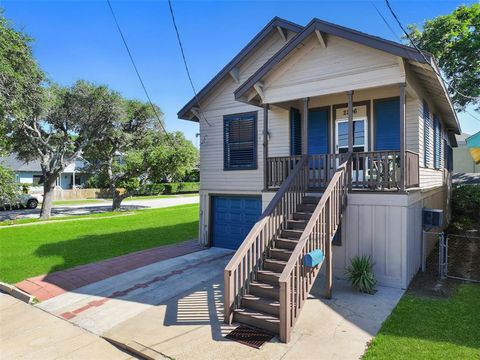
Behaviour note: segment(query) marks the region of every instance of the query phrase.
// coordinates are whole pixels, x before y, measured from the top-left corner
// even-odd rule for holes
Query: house
[[[472,135],[466,133],[456,136],[458,147],[453,150],[453,173],[480,173],[480,163],[476,164],[474,160],[473,155],[467,145],[467,138],[473,138],[473,136],[478,136],[480,139],[480,132],[476,133],[478,134]],[[479,156],[479,163],[480,161],[480,154]]]
[[[374,272],[380,284],[405,289],[420,267],[424,253],[422,241],[422,208],[447,209],[450,177],[452,166],[451,148],[456,146],[455,134],[460,134],[459,122],[433,56],[416,49],[317,19],[303,26],[275,17],[191,100],[178,113],[179,118],[199,122],[202,143],[200,147],[200,242],[204,245],[230,248],[237,250],[225,270],[225,321],[246,323],[278,333],[282,341],[288,341],[293,327],[315,278],[321,272],[326,278],[325,296],[330,297],[333,274],[341,277],[355,255],[371,255],[375,263]],[[320,265],[308,268],[303,262],[314,249]]]
[[[480,131],[465,139],[465,141],[475,165],[480,165]]]
[[[35,186],[41,186],[43,183],[43,178],[41,166],[39,160],[33,160],[29,162],[25,162],[17,158],[16,154],[12,153],[5,157],[0,159],[0,164],[13,170],[15,174],[15,182],[25,184],[29,184]],[[82,171],[86,164],[85,160],[78,158],[75,162],[67,166],[63,172],[59,176],[57,180],[57,186],[65,190],[72,189],[74,185],[79,187],[83,186],[88,178],[88,175]]]

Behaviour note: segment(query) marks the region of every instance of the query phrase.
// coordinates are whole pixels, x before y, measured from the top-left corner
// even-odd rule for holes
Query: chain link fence
[[[451,278],[460,280],[480,283],[480,237],[475,235],[465,234],[467,235],[439,234],[438,255],[438,273],[441,278]],[[434,259],[432,256],[430,262],[434,266]]]

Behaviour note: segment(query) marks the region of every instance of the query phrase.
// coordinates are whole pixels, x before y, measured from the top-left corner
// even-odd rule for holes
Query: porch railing
[[[405,155],[405,168],[401,170],[400,151],[387,151],[357,152],[352,154],[351,161],[351,189],[357,190],[384,191],[397,191],[401,189],[401,172],[404,170],[405,188],[419,187],[419,154],[406,150]],[[345,159],[348,154],[320,154],[318,155],[308,155],[308,173],[309,189],[325,188],[334,175],[338,167]],[[272,157],[267,159],[267,167],[268,171],[266,189],[276,189],[280,187],[301,157],[301,156]]]
[[[346,156],[346,154],[320,154],[316,155],[308,155],[309,183],[309,188],[317,188],[326,187],[333,176],[337,168]],[[271,189],[279,188],[292,171],[295,165],[303,155],[292,155],[294,156],[274,157],[269,157],[267,160],[267,168],[268,172],[266,188]]]
[[[376,151],[374,152],[358,152],[352,154],[352,188],[370,190],[400,190],[400,175],[401,171],[400,164],[400,151]]]
[[[325,255],[326,269],[327,298],[331,296],[332,274],[332,240],[340,224],[342,213],[346,203],[351,162],[347,159],[339,166],[315,209],[279,279],[280,291],[280,338],[284,343],[289,341],[291,331],[300,313],[301,309],[320,270],[320,265],[314,268],[305,268],[303,264],[304,255],[315,249],[321,249]]]
[[[225,322],[231,323],[234,310],[239,307],[242,296],[248,292],[248,284],[257,269],[261,267],[265,254],[271,246],[272,241],[276,235],[278,235],[285,225],[288,218],[295,212],[297,207],[301,202],[307,191],[308,185],[307,160],[307,156],[300,156],[284,182],[268,206],[263,213],[261,218],[253,227],[235,254],[226,267],[224,273],[224,306]]]

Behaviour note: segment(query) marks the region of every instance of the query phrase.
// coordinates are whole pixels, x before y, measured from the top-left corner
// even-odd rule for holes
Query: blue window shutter
[[[329,111],[326,109],[319,109],[315,110],[309,110],[308,129],[308,154],[324,154],[328,153],[328,125]]]
[[[400,150],[400,99],[390,99],[388,100],[384,100],[376,101],[374,105],[375,121],[375,151],[396,150]]]
[[[257,168],[257,115],[255,111],[254,113],[248,113],[224,116],[224,170],[248,170]]]
[[[441,127],[440,122],[437,116],[435,114],[433,118],[434,136],[434,168],[438,169],[440,167],[441,145]]]
[[[424,101],[423,102],[423,108],[424,130],[424,166],[427,168],[430,160],[429,157],[429,150],[430,132],[431,124],[428,104]]]
[[[290,151],[291,155],[302,155],[302,138],[301,119],[301,115],[299,110],[291,107],[290,114]]]

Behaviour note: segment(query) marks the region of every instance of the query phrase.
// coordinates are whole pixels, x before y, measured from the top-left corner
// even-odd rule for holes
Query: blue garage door
[[[212,200],[212,246],[233,249],[237,249],[256,222],[260,218],[261,212],[261,197],[248,197],[226,196],[215,196]]]

